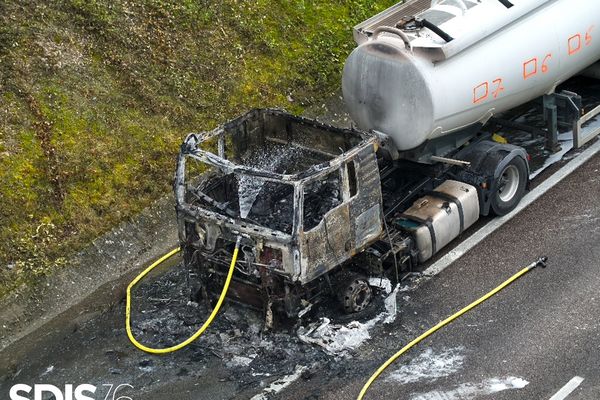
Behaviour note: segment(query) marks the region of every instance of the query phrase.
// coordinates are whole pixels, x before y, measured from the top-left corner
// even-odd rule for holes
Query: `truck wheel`
[[[366,279],[366,278],[355,275],[344,283],[341,288],[340,294],[340,298],[344,311],[348,314],[360,312],[366,308],[370,303],[373,296],[373,292]]]
[[[498,216],[502,216],[507,214],[514,210],[524,196],[528,180],[527,171],[527,164],[522,158],[517,156],[510,161],[503,170],[498,179],[497,188],[491,199],[491,207],[494,213]]]

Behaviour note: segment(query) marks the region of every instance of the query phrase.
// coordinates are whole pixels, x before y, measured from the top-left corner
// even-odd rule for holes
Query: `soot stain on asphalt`
[[[352,318],[343,314],[330,304],[317,305],[302,321],[283,321],[272,331],[265,331],[262,313],[237,304],[226,303],[212,324],[198,340],[182,351],[178,358],[185,363],[177,368],[177,375],[183,375],[199,368],[204,361],[218,359],[238,388],[264,387],[271,381],[294,372],[298,366],[312,367],[317,365],[331,370],[348,368],[340,360],[354,357],[352,350],[337,354],[328,353],[321,348],[301,341],[297,334],[299,327],[324,318],[343,324],[356,319],[367,321],[384,311],[383,292],[368,311]],[[206,304],[200,304],[191,300],[188,271],[181,264],[167,271],[162,271],[145,279],[132,292],[132,330],[137,340],[149,347],[163,348],[176,345],[193,335],[209,316],[210,312]],[[157,374],[160,367],[145,360],[138,369]],[[301,376],[306,379],[310,375],[308,371]]]

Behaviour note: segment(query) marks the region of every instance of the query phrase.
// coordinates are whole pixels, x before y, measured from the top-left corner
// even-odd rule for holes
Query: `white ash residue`
[[[451,375],[457,372],[462,368],[464,360],[464,347],[457,347],[459,348],[450,349],[437,353],[429,347],[409,363],[398,368],[389,375],[386,380],[401,384],[408,384],[423,381],[431,382]]]
[[[248,357],[235,355],[227,364],[228,367],[245,366],[245,367],[250,366],[254,359],[256,358],[257,354],[252,354]]]
[[[448,391],[435,391],[413,395],[409,400],[468,400],[490,395],[508,390],[516,390],[525,388],[530,382],[518,377],[504,377],[502,378],[494,378],[485,380],[480,383],[466,383],[459,385]]]
[[[276,394],[280,392],[297,380],[301,377],[304,372],[308,370],[308,367],[298,365],[295,370],[293,374],[288,375],[281,378],[272,383],[259,394],[251,398],[251,400],[267,400],[269,399],[268,395]]]
[[[397,301],[397,297],[400,290],[400,285],[398,284],[394,290],[389,296],[384,299],[384,305],[386,310],[386,314],[383,323],[388,324],[393,323],[396,319],[397,314],[398,310]]]
[[[319,322],[314,323],[305,328],[301,327],[298,331],[298,337],[304,342],[314,344],[322,347],[329,355],[343,354],[350,350],[357,348],[370,338],[369,330],[382,319],[379,316],[363,324],[357,321],[353,321],[345,325],[336,324],[332,324],[329,318],[321,318]]]
[[[367,322],[363,323],[355,321],[345,324],[333,324],[329,318],[323,317],[318,321],[298,329],[297,334],[301,341],[322,347],[327,354],[332,355],[346,355],[348,351],[356,349],[371,338],[369,331],[381,322],[385,323],[389,323],[395,320],[397,310],[396,299],[398,293],[399,287],[397,287],[384,301],[386,310]]]
[[[43,377],[53,372],[55,367],[52,365],[48,367],[47,367],[45,371],[39,376],[42,377]]]
[[[392,284],[390,280],[386,278],[380,277],[372,277],[370,278],[369,279],[369,284],[370,286],[379,288],[385,292],[385,294],[390,294],[392,291]]]

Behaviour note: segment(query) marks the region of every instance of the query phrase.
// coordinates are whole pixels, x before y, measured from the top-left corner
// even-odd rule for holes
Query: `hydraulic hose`
[[[131,329],[131,290],[141,280],[156,267],[180,251],[180,248],[175,249],[165,255],[151,265],[134,279],[128,286],[126,296],[126,329],[129,340],[139,349],[145,352],[153,354],[165,354],[177,351],[187,346],[199,338],[212,323],[219,311],[224,301],[232,279],[240,247],[241,237],[238,237],[236,243],[228,273],[224,286],[216,305],[208,318],[196,333],[186,340],[174,346],[159,349],[147,347],[136,340]]]
[[[409,343],[380,366],[364,385],[356,400],[362,400],[370,387],[377,378],[394,362],[413,347],[431,335],[481,304],[488,300],[495,295],[526,274],[539,266],[546,267],[547,257],[541,257],[535,262],[526,267],[496,288],[484,296],[469,305],[436,325]]]

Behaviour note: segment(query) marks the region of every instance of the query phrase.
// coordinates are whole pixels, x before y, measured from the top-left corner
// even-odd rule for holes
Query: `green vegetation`
[[[344,60],[354,46],[350,27],[395,2],[388,0],[276,0],[225,0],[221,1],[193,0],[89,0],[27,1],[9,0],[0,2],[0,295],[64,265],[64,256],[133,215],[170,190],[176,151],[186,133],[210,128],[253,107],[283,107],[298,114],[307,107],[328,97],[338,89]]]

